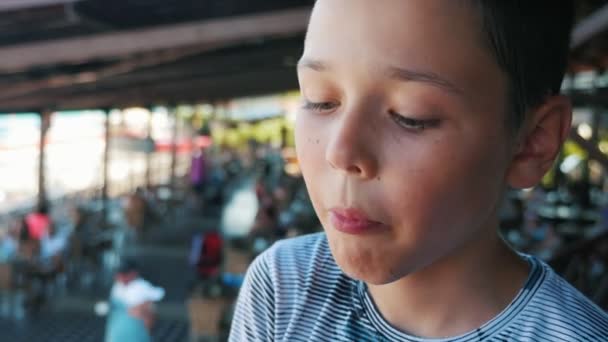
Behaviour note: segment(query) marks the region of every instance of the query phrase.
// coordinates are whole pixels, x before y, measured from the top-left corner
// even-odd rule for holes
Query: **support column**
[[[146,150],[145,171],[146,189],[150,189],[152,185],[151,172],[151,162],[152,156],[155,151],[153,150]],[[147,141],[149,144],[152,140],[152,126],[153,116],[152,107],[149,107],[148,119],[147,126]]]
[[[170,182],[172,194],[176,190],[177,180],[176,174],[177,158],[177,149],[178,127],[179,123],[177,110],[177,106],[171,106],[170,113],[173,120],[173,129],[171,141],[171,169]]]
[[[108,214],[109,188],[109,173],[110,147],[111,142],[110,111],[109,109],[105,109],[104,112],[105,117],[104,126],[104,139],[105,143],[104,145],[103,160],[102,191],[101,195],[102,201],[102,223],[105,228],[107,221]]]
[[[39,112],[40,120],[39,154],[38,173],[38,194],[37,203],[39,207],[47,203],[46,178],[46,136],[51,124],[51,116],[52,112],[49,110],[43,110]]]
[[[601,121],[601,117],[600,117],[602,110],[601,106],[596,106],[598,107],[593,108],[591,120],[590,124],[592,131],[591,136],[589,140],[590,143],[597,148],[599,145],[599,128]],[[589,183],[591,182],[590,175],[590,171],[591,169],[589,164],[592,159],[588,158],[585,164],[585,175],[584,173],[585,180]]]

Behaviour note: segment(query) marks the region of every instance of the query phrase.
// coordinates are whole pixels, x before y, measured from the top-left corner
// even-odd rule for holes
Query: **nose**
[[[379,137],[376,131],[374,133],[372,120],[366,120],[364,113],[346,112],[336,118],[332,125],[325,153],[325,159],[332,168],[346,173],[350,175],[364,180],[376,178],[378,171],[378,155],[374,151],[374,147],[378,143]]]

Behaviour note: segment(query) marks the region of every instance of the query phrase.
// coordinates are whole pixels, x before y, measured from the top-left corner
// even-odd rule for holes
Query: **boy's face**
[[[304,103],[297,118],[296,133],[297,152],[314,207],[326,231],[332,252],[339,266],[350,276],[375,284],[392,282],[437,260],[474,239],[495,224],[495,211],[500,199],[511,158],[512,142],[505,124],[507,80],[483,42],[481,27],[475,12],[463,1],[443,0],[410,1],[406,0],[320,0],[313,11],[302,60],[297,69]],[[357,234],[344,233],[336,228],[334,210],[354,208],[378,224]]]

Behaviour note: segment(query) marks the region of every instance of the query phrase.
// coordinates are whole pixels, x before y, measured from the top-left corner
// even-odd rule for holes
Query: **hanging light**
[[[578,127],[577,130],[578,134],[585,139],[588,140],[592,137],[593,132],[591,127],[589,124],[585,123],[581,123]]]

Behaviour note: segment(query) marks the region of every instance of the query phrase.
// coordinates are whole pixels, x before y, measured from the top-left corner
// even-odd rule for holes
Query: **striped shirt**
[[[321,233],[278,242],[254,261],[248,271],[236,305],[230,337],[231,342],[250,341],[397,341],[420,342],[534,341],[608,341],[608,315],[560,277],[547,265],[534,257],[526,256],[532,267],[526,284],[508,307],[496,317],[479,328],[460,336],[442,339],[426,339],[410,335],[391,326],[376,309],[364,283],[347,277],[336,264],[329,249],[325,234]]]

